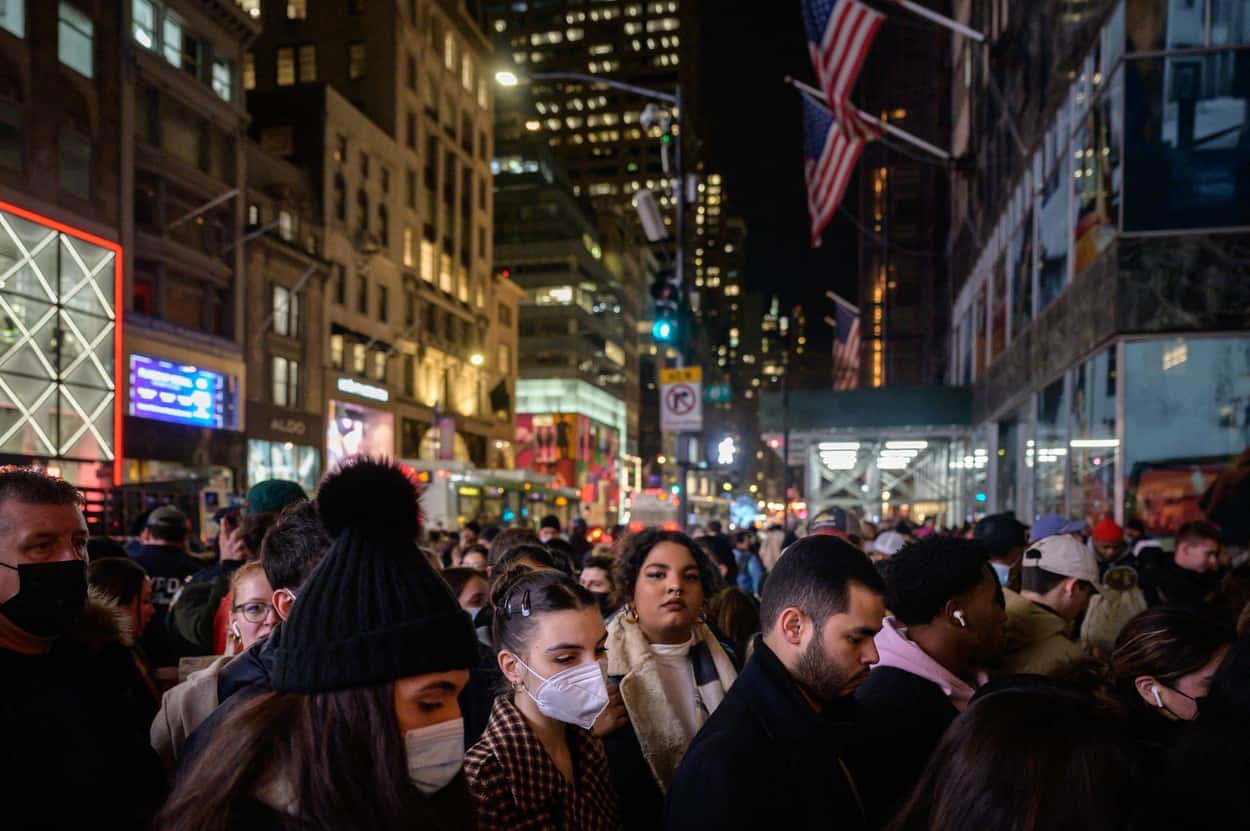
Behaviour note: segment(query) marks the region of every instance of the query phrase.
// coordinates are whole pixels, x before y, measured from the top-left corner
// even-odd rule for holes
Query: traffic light
[[[665,311],[675,312],[681,304],[682,296],[682,287],[674,267],[660,270],[657,274],[650,288],[650,292],[655,304],[657,313]]]
[[[670,342],[675,340],[677,332],[677,325],[675,321],[667,318],[659,318],[653,323],[652,332],[654,340],[658,342]]]

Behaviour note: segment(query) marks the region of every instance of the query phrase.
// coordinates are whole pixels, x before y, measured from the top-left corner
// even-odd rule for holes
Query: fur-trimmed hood
[[[111,598],[89,586],[86,604],[80,618],[63,636],[80,644],[93,654],[97,654],[107,648],[114,646],[131,647],[135,641],[130,614]]]
[[[610,678],[619,679],[620,692],[644,757],[662,790],[667,791],[677,767],[690,742],[679,717],[667,697],[658,666],[649,644],[637,623],[629,623],[623,614],[617,614],[609,625],[607,641],[608,664],[607,671]],[[737,674],[731,660],[709,628],[702,623],[696,623],[693,628],[696,645],[702,645],[708,652],[724,690],[728,691]]]

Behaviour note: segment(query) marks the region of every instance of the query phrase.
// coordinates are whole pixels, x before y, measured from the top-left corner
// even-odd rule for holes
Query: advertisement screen
[[[394,415],[358,405],[331,400],[329,409],[327,425],[327,469],[333,469],[345,458],[357,455],[392,457],[394,452]]]
[[[220,429],[233,426],[228,416],[231,409],[230,394],[225,376],[221,373],[132,353],[130,364],[129,413],[135,416],[179,424]]]

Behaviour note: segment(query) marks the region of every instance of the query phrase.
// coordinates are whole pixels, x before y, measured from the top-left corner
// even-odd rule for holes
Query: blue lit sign
[[[134,416],[180,424],[221,429],[227,426],[228,389],[226,377],[221,373],[132,353],[130,362],[129,413]]]

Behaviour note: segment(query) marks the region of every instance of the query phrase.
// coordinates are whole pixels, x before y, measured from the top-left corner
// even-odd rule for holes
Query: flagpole
[[[945,161],[950,161],[951,157],[948,152],[888,122],[883,121],[859,109],[860,117],[887,133],[895,137],[929,153]],[[806,95],[828,111],[828,107],[821,92],[813,87],[789,76],[785,76],[785,81]]]
[[[826,297],[832,301],[843,306],[856,315],[860,314],[860,309],[856,306],[843,298],[835,292],[831,290],[825,290]]]
[[[894,3],[947,29],[971,39],[982,44],[985,40],[984,34],[956,21],[908,0],[893,0]]]

